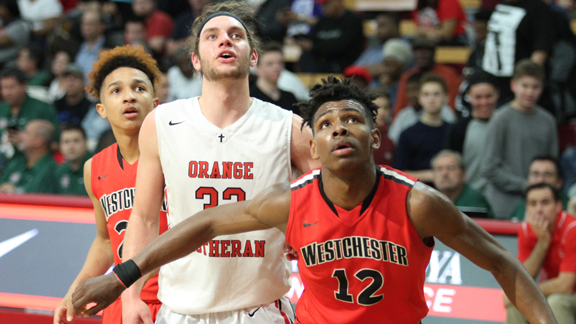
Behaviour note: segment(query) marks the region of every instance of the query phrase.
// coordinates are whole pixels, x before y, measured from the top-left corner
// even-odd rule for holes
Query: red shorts
[[[102,318],[102,324],[122,324],[122,305],[120,297],[118,300],[109,306],[103,311]],[[157,314],[162,304],[159,300],[154,302],[147,302],[147,305],[151,313],[152,321],[155,322]]]

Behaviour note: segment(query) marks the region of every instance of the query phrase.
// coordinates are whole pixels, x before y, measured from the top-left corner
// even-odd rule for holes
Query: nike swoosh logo
[[[302,225],[305,227],[309,227],[314,225],[318,223],[316,222],[314,223],[309,224],[305,223]]]
[[[103,176],[98,176],[98,180],[99,180],[103,179],[107,177],[107,175]]]
[[[255,316],[254,315],[261,307],[259,307],[251,313],[247,314],[251,317]]]
[[[37,229],[33,229],[29,231],[9,239],[2,242],[0,242],[0,258],[9,253],[37,235],[39,231]]]
[[[179,122],[175,122],[175,123],[171,121],[169,121],[169,125],[171,126],[180,124],[184,122],[184,121]]]

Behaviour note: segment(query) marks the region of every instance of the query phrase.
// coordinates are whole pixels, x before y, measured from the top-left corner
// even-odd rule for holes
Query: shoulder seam
[[[301,188],[313,182],[313,180],[318,178],[320,174],[321,170],[322,169],[317,169],[293,182],[291,185],[291,190],[293,191]]]

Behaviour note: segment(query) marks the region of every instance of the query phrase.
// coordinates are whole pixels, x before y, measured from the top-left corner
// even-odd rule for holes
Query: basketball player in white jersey
[[[158,236],[158,221],[157,212],[162,202],[164,181],[167,189],[169,222],[172,226],[203,209],[226,203],[250,199],[263,189],[275,183],[291,181],[293,169],[303,173],[320,165],[310,157],[309,144],[312,137],[308,129],[301,130],[301,118],[274,105],[250,98],[248,79],[249,68],[257,63],[257,41],[251,30],[244,23],[251,15],[250,9],[241,3],[231,2],[209,6],[195,21],[192,30],[192,51],[191,58],[194,68],[203,74],[202,96],[173,102],[161,106],[147,117],[141,129],[139,142],[141,154],[138,171],[135,202],[124,242],[124,258],[129,259]],[[159,298],[164,303],[155,323],[292,323],[293,311],[285,294],[289,289],[290,265],[283,252],[284,237],[279,230],[267,230],[244,234],[218,237],[191,255],[161,268]],[[151,323],[147,308],[139,298],[142,283],[137,283],[122,295],[124,324]]]

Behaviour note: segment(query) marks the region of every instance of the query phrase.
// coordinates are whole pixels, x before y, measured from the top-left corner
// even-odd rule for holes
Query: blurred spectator
[[[489,20],[488,29],[482,66],[483,70],[497,77],[496,81],[501,93],[501,103],[505,103],[514,97],[509,86],[516,63],[525,58],[529,58],[540,65],[544,66],[558,37],[558,33],[551,10],[547,4],[540,0],[503,0],[496,7]]]
[[[394,145],[387,135],[390,118],[391,109],[390,100],[388,94],[379,89],[370,91],[376,97],[373,101],[378,107],[375,126],[381,131],[381,142],[379,148],[373,151],[374,160],[377,165],[385,165],[392,166],[393,158],[395,148]]]
[[[417,8],[412,13],[412,17],[417,26],[417,35],[428,38],[437,42],[441,45],[468,45],[465,28],[467,21],[466,15],[459,1],[457,0],[418,0]]]
[[[448,99],[446,103],[451,107],[453,107],[456,96],[457,96],[459,87],[462,81],[461,76],[450,67],[436,63],[434,57],[435,55],[436,43],[430,39],[422,38],[416,38],[413,42],[412,46],[415,60],[415,66],[404,73],[402,75],[400,79],[393,112],[393,119],[404,108],[408,106],[406,94],[406,80],[412,75],[421,72],[431,72],[440,75],[446,82],[448,89]]]
[[[144,18],[146,21],[146,39],[151,49],[160,54],[164,52],[166,42],[172,33],[174,28],[174,23],[172,18],[168,14],[156,9],[156,0],[132,0],[132,8],[135,15]]]
[[[250,84],[250,96],[259,99],[263,101],[272,103],[284,109],[292,111],[299,115],[301,111],[293,105],[298,102],[294,94],[282,90],[278,88],[278,80],[284,67],[284,60],[282,52],[282,44],[272,42],[264,45],[261,49],[256,68],[256,73],[257,77],[256,81]]]
[[[87,143],[89,151],[94,152],[98,144],[99,140],[103,133],[111,129],[110,123],[105,119],[100,116],[97,110],[96,106],[92,105],[84,118],[81,123],[82,128],[86,131]]]
[[[558,156],[558,143],[556,123],[552,115],[537,105],[538,98],[542,92],[543,84],[543,67],[528,59],[519,62],[515,69],[514,76],[511,83],[511,87],[515,97],[513,101],[503,106],[494,114],[489,123],[481,167],[481,172],[488,182],[484,193],[493,208],[497,218],[505,218],[512,213],[515,205],[521,200],[523,192],[526,188],[526,180],[532,159],[538,155],[550,155],[554,157]]]
[[[18,0],[18,3],[22,18],[26,19],[32,23],[33,35],[38,42],[38,45],[43,45],[46,37],[52,33],[56,25],[58,20],[63,15],[63,9],[61,3],[57,0]]]
[[[562,211],[560,199],[558,192],[554,187],[544,183],[528,186],[526,194],[527,208],[526,222],[523,222],[518,233],[518,258],[523,264],[530,276],[539,282],[538,287],[546,298],[552,312],[558,323],[572,323],[576,317],[576,310],[572,307],[576,302],[576,296],[573,292],[576,281],[576,269],[574,265],[574,257],[573,248],[576,239],[573,230],[576,224],[574,216],[568,214]],[[520,324],[529,323],[526,319],[510,301],[504,295],[504,305],[506,309],[506,324]]]
[[[16,64],[18,68],[26,74],[28,86],[48,86],[50,82],[51,78],[50,74],[45,70],[43,68],[43,62],[44,56],[42,50],[36,46],[26,46],[21,49],[18,56]]]
[[[317,23],[318,19],[322,14],[322,7],[313,0],[294,0],[292,3],[291,10],[287,11],[281,12],[279,18],[291,22],[287,31],[287,37],[295,37],[295,38],[309,34],[312,27]]]
[[[146,39],[146,23],[144,19],[139,17],[131,17],[125,22],[124,29],[124,44],[133,44],[134,40],[141,39]]]
[[[78,66],[74,64],[69,64],[65,70],[63,80],[65,87],[65,96],[62,98],[55,101],[54,105],[57,111],[61,127],[61,128],[67,125],[79,125],[93,105],[86,97],[84,75],[82,69]]]
[[[355,62],[354,65],[363,66],[371,73],[372,78],[377,79],[384,71],[383,61],[385,54],[382,49],[385,44],[390,40],[400,37],[399,28],[399,17],[393,13],[381,13],[376,18],[377,27],[376,28],[376,35],[370,39],[370,42],[368,47]]]
[[[559,192],[563,210],[566,210],[569,201],[569,197],[560,191],[563,184],[563,179],[559,163],[557,159],[548,155],[535,156],[531,163],[526,181],[526,185],[529,186],[539,183],[546,183],[556,188]],[[509,217],[510,219],[519,220],[524,220],[526,211],[526,200],[523,198],[516,206]]]
[[[384,58],[381,64],[382,66],[382,71],[376,83],[372,81],[372,86],[379,87],[385,90],[389,95],[391,100],[391,106],[394,106],[398,89],[400,79],[406,68],[412,60],[412,49],[408,43],[400,39],[390,39],[383,46],[382,51]]]
[[[300,61],[300,68],[302,72],[325,73],[342,73],[345,67],[353,64],[363,51],[364,43],[363,25],[362,20],[358,15],[346,9],[342,0],[316,0],[316,2],[321,4],[324,12],[324,16],[320,17],[311,34],[310,39],[302,38],[296,39],[303,51]]]
[[[51,71],[53,78],[50,84],[48,92],[49,92],[50,98],[54,101],[63,97],[65,93],[65,88],[63,80],[65,71],[67,67],[71,60],[70,54],[65,51],[58,51],[54,56],[51,63]]]
[[[344,78],[351,78],[353,84],[361,89],[366,90],[371,82],[372,80],[370,73],[366,68],[360,66],[356,66],[352,65],[344,69],[343,74]]]
[[[31,26],[29,22],[21,18],[20,11],[16,0],[0,0],[0,19],[2,22],[2,28],[0,28],[0,69],[7,63],[17,58],[18,55],[23,46],[28,45],[31,37]]]
[[[15,149],[21,141],[18,135],[19,131],[24,129],[28,122],[35,119],[43,119],[52,123],[57,133],[58,121],[57,114],[55,108],[51,105],[28,96],[26,92],[27,85],[25,73],[15,68],[5,68],[0,74],[0,92],[4,101],[0,105],[0,133],[8,129],[8,139]]]
[[[55,174],[57,188],[56,192],[60,194],[71,195],[88,196],[84,185],[83,172],[84,163],[91,157],[87,150],[87,144],[85,131],[78,125],[68,125],[61,131],[60,142],[60,150],[65,159],[65,163],[61,165],[56,169]]]
[[[166,54],[171,57],[177,50],[184,46],[191,30],[194,19],[199,16],[205,6],[209,4],[212,0],[187,0],[190,9],[181,13],[176,17],[173,31],[170,37],[167,41],[166,48]]]
[[[420,87],[420,81],[424,73],[418,73],[413,75],[407,80],[406,87],[406,91],[409,105],[400,111],[400,112],[392,121],[388,134],[393,143],[398,144],[401,133],[418,122],[423,113],[421,104],[419,103]],[[440,112],[442,120],[447,123],[454,123],[456,120],[456,116],[452,109],[444,103]]]
[[[96,10],[87,10],[82,14],[81,23],[81,34],[84,39],[77,54],[76,53],[75,63],[82,69],[86,82],[87,80],[86,74],[92,72],[92,65],[98,58],[101,51],[106,48],[108,48],[112,45],[106,44],[106,38],[104,34],[105,28],[105,23],[101,12]]]
[[[430,169],[432,157],[436,155],[442,148],[444,140],[449,128],[449,124],[442,119],[441,112],[442,108],[446,101],[447,95],[447,86],[445,81],[440,76],[433,74],[426,74],[421,80],[419,95],[419,102],[422,107],[422,113],[418,122],[401,133],[394,157],[393,167],[403,171],[417,178],[421,181],[427,183],[432,183],[433,179],[432,170]]]
[[[479,9],[474,15],[474,19],[471,24],[474,32],[474,41],[472,45],[473,50],[469,57],[464,71],[467,75],[471,75],[477,71],[482,69],[482,60],[483,60],[485,44],[488,31],[488,22],[492,13],[492,10],[486,9]]]
[[[31,120],[20,133],[23,155],[16,155],[10,159],[0,179],[0,193],[55,193],[56,189],[54,175],[57,165],[53,158],[49,148],[53,139],[54,131],[53,124],[45,120]]]
[[[464,167],[467,172],[467,183],[476,190],[483,192],[487,180],[482,175],[480,170],[482,157],[484,153],[484,147],[488,129],[488,123],[496,107],[499,92],[488,73],[478,72],[469,79],[469,85],[467,95],[472,106],[471,116],[463,118],[451,126],[447,138],[446,147],[463,155],[463,163]]]
[[[202,92],[202,77],[200,73],[195,73],[194,69],[191,62],[189,53],[186,48],[182,48],[174,54],[173,59],[175,65],[170,68],[167,73],[168,80],[171,86],[169,92],[168,101],[172,101],[180,99],[187,99],[193,96],[200,96]]]
[[[283,90],[289,92],[293,93],[299,101],[304,100],[309,100],[309,89],[296,74],[286,69],[283,69],[280,75],[278,82],[278,87]]]
[[[159,104],[162,104],[168,102],[169,95],[170,89],[170,83],[167,74],[163,71],[162,70],[161,77],[161,81],[159,82],[159,86],[156,90],[156,96],[159,100]]]
[[[285,13],[291,11],[291,0],[265,0],[260,2],[256,10],[257,34],[259,35],[263,42],[270,42],[270,41],[282,43],[286,35],[288,25],[292,22],[288,19],[286,19]]]
[[[466,171],[463,164],[462,156],[457,152],[449,150],[442,150],[431,160],[431,165],[433,176],[433,183],[435,188],[450,199],[457,206],[459,210],[471,217],[495,218],[488,202],[484,196],[466,183]]]

